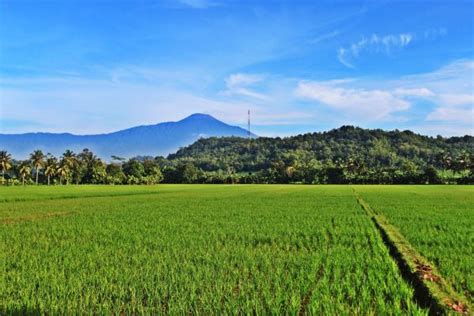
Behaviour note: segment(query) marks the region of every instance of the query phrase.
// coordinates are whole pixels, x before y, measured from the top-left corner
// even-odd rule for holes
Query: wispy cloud
[[[398,88],[394,90],[394,95],[401,96],[406,96],[423,97],[427,97],[435,95],[432,91],[426,88]]]
[[[373,34],[369,37],[365,37],[345,48],[339,48],[338,53],[338,58],[341,63],[350,68],[355,68],[351,60],[358,58],[363,51],[389,53],[394,49],[399,49],[408,46],[413,39],[413,34],[409,33],[402,33],[400,34],[392,34],[381,36],[377,34]]]
[[[424,38],[427,39],[436,39],[440,37],[446,36],[447,34],[448,33],[446,28],[440,27],[442,28],[433,28],[425,30],[425,31],[423,34]]]
[[[460,123],[471,124],[471,127],[474,122],[474,111],[473,107],[461,108],[437,107],[433,112],[429,113],[427,117],[427,121],[439,121]]]
[[[267,95],[253,91],[248,87],[250,86],[263,81],[264,77],[261,75],[256,75],[248,74],[239,73],[231,75],[225,79],[227,90],[223,91],[223,94],[228,95],[238,95],[264,100],[268,99]]]
[[[337,36],[341,33],[339,30],[335,30],[324,34],[322,34],[316,37],[309,40],[309,43],[314,44],[321,43],[319,42],[325,41],[329,39],[333,38]]]
[[[211,7],[216,6],[219,4],[215,1],[203,0],[178,0],[177,2],[183,5],[196,9],[205,9]]]
[[[364,53],[376,53],[391,54],[392,52],[404,49],[416,40],[435,40],[448,34],[447,28],[440,27],[442,28],[433,28],[427,29],[423,32],[414,33],[410,32],[396,34],[380,35],[375,33],[369,36],[364,36],[358,41],[344,47],[340,47],[337,51],[337,55],[339,62],[349,68],[355,68],[355,61]]]
[[[347,88],[330,82],[315,82],[301,81],[298,85],[295,91],[296,96],[319,102],[323,104],[341,111],[341,115],[362,118],[366,120],[378,120],[386,118],[390,113],[410,109],[410,103],[390,91]]]

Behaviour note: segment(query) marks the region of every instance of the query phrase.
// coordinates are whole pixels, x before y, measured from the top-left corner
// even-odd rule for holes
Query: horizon
[[[0,134],[16,134],[39,132],[84,135],[109,133],[133,127],[180,120],[194,113],[208,114],[228,124],[246,129],[248,108],[252,114],[252,132],[259,136],[287,136],[330,130],[345,125],[384,130],[409,130],[422,135],[447,137],[473,135],[474,75],[474,4],[469,1],[450,3],[418,1],[409,3],[398,1],[311,4],[306,2],[252,2],[192,0],[119,2],[98,1],[76,2],[0,2],[0,108]]]
[[[198,112],[187,115],[183,118],[173,121],[166,121],[143,125],[132,126],[119,130],[95,134],[76,134],[65,131],[63,132],[45,132],[41,131],[21,133],[0,133],[0,135],[13,135],[36,134],[53,134],[62,135],[85,136],[95,136],[106,135],[124,131],[136,128],[145,127],[150,127],[162,124],[174,123],[178,123],[186,120],[192,117],[196,116],[200,116],[209,117],[220,122],[233,127],[238,127],[245,131],[249,131],[245,127],[237,125],[228,124],[228,123],[216,117],[211,114],[203,113],[196,113]],[[439,135],[430,135],[418,133],[413,131],[409,129],[402,129],[366,128],[355,125],[345,124],[344,125],[336,126],[325,130],[315,131],[309,131],[301,133],[291,134],[281,136],[277,135],[272,136],[258,135],[251,131],[251,134],[256,137],[267,137],[272,138],[281,137],[283,138],[292,137],[305,134],[322,133],[329,132],[333,130],[338,130],[345,127],[349,127],[365,129],[370,130],[381,130],[385,132],[396,132],[394,131],[403,132],[408,131],[423,136],[430,137],[434,138],[440,136],[447,138],[456,137],[473,136],[472,134],[458,135],[447,136]],[[222,137],[228,137],[227,135]]]

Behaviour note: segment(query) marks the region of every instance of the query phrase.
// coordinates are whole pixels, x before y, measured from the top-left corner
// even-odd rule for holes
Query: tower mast
[[[252,137],[251,136],[250,125],[250,108],[248,111],[248,138]]]

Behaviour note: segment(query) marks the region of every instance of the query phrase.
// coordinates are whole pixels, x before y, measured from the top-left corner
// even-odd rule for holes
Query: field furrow
[[[414,248],[431,263],[438,268],[441,274],[455,289],[459,293],[465,296],[471,304],[474,303],[474,261],[472,257],[474,250],[474,188],[469,186],[357,186],[356,190],[362,197],[376,212],[383,215],[391,224],[395,226]]]

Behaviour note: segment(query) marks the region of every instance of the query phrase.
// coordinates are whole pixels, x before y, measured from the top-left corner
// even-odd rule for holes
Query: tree
[[[90,183],[97,184],[104,183],[106,180],[107,173],[106,172],[106,164],[99,159],[97,158],[98,159],[94,159],[88,164],[87,168],[87,172],[88,176],[90,173]]]
[[[11,155],[6,151],[2,151],[4,150],[0,151],[0,168],[2,172],[2,185],[4,185],[5,181],[5,172],[9,170],[12,166],[11,159]]]
[[[92,183],[96,184],[105,182],[106,178],[106,167],[102,161],[91,151],[88,149],[84,149],[81,153],[77,155],[79,167],[75,175],[81,178],[82,183]],[[76,178],[77,183],[80,181]]]
[[[145,170],[143,164],[139,161],[135,159],[130,159],[130,160],[123,164],[122,168],[127,177],[133,176],[133,177],[137,179],[141,179],[144,175],[145,174]]]
[[[74,152],[70,150],[66,150],[63,154],[63,158],[69,170],[69,177],[71,177],[74,182],[74,179],[77,185],[80,182],[82,177],[81,172],[82,167],[81,160],[77,158],[79,157]],[[89,151],[86,149],[84,149],[84,151]],[[69,178],[68,179],[69,182]]]
[[[40,150],[35,150],[34,152],[30,154],[30,159],[33,166],[35,170],[36,180],[36,185],[38,185],[38,182],[39,170],[43,168],[44,164],[44,155],[42,151]]]
[[[48,153],[45,165],[45,171],[44,173],[47,177],[47,181],[48,187],[50,184],[50,178],[56,174],[57,164],[57,159],[53,156],[49,154]]]
[[[195,183],[198,177],[198,170],[194,165],[192,162],[187,162],[179,165],[177,169],[178,176],[181,181],[179,182],[184,183]]]
[[[162,182],[164,178],[159,165],[157,161],[155,160],[148,159],[143,162],[143,163],[145,174],[145,180],[146,184],[156,184]]]
[[[62,184],[64,178],[66,178],[66,184],[68,184],[69,170],[68,166],[64,164],[63,164],[61,165],[60,165],[56,172],[60,179],[60,184]]]
[[[25,184],[25,178],[31,174],[31,167],[29,163],[25,161],[20,166],[19,172],[22,179],[22,183],[24,187]]]
[[[79,165],[77,158],[74,152],[70,150],[66,150],[63,154],[61,160],[60,166],[58,169],[58,175],[60,171],[60,173],[64,176],[60,178],[66,178],[66,185],[68,185],[71,171],[72,171],[76,174],[78,173]]]
[[[437,184],[441,183],[441,180],[435,167],[431,165],[427,166],[424,172],[424,178],[427,184]]]
[[[116,163],[112,163],[107,165],[106,169],[107,177],[107,183],[112,184],[120,184],[124,182],[126,177],[122,170],[122,168],[120,164]]]

